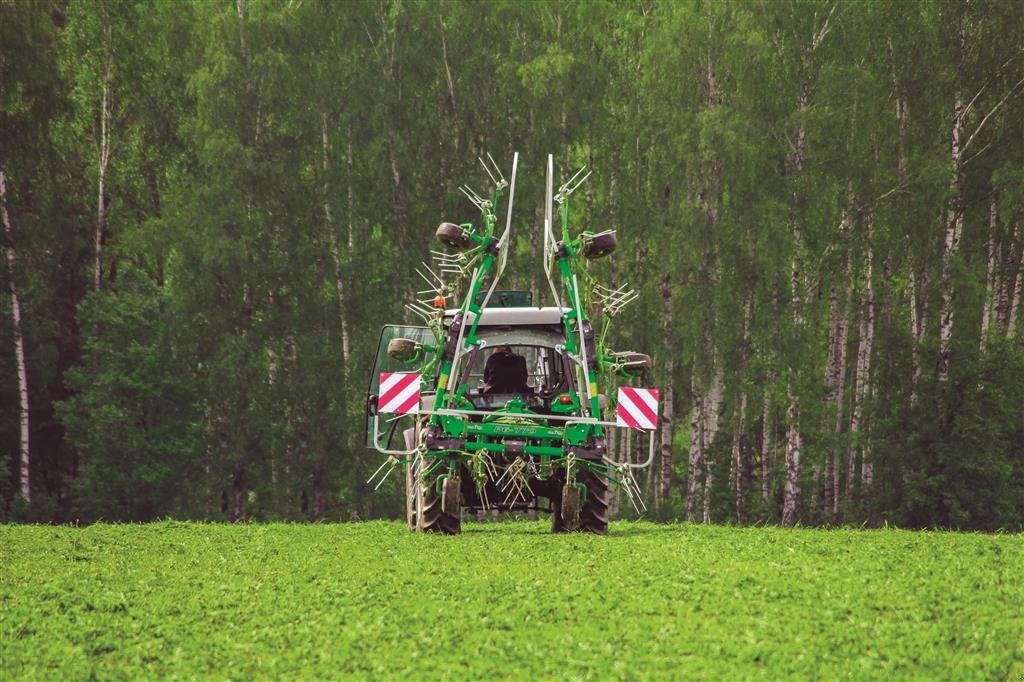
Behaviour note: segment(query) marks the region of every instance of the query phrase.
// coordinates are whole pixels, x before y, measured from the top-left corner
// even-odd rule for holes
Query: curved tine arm
[[[379,425],[379,414],[375,414],[373,422],[373,444],[375,449],[380,453],[393,456],[402,456],[406,457],[411,456],[418,452],[417,448],[409,450],[389,450],[381,447],[379,440],[381,435],[378,429]]]
[[[649,437],[649,455],[647,460],[641,464],[632,464],[628,462],[616,462],[606,457],[603,458],[606,463],[618,467],[625,467],[631,469],[639,469],[646,468],[652,464],[655,452],[655,431],[651,429]]]

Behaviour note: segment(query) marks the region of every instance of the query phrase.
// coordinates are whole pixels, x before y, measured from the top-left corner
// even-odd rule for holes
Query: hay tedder
[[[488,199],[464,185],[461,190],[481,213],[480,223],[441,223],[435,234],[445,249],[432,251],[434,264],[416,271],[428,285],[407,308],[424,321],[422,326],[386,326],[382,332],[368,392],[367,443],[387,457],[368,482],[378,487],[396,468],[405,470],[407,519],[411,530],[460,533],[463,510],[549,511],[553,530],[607,533],[609,488],[617,485],[640,514],[644,509],[633,470],[651,465],[658,410],[658,391],[621,385],[612,399],[610,387],[647,374],[651,358],[640,353],[611,351],[605,343],[611,321],[637,294],[626,287],[608,288],[596,283],[583,266],[583,259],[598,259],[615,251],[615,231],[570,233],[570,197],[590,175],[582,169],[555,192],[553,158],[548,156],[544,226],[544,267],[554,306],[533,307],[531,293],[496,289],[507,260],[518,160],[516,153],[508,181],[490,155],[481,163],[494,188]],[[649,452],[645,463],[616,462],[608,453],[608,429],[624,427],[649,431]],[[584,306],[599,306],[603,320],[598,333]],[[502,207],[506,213],[504,231],[497,235],[496,216]],[[555,238],[554,220],[560,221],[560,239]]]

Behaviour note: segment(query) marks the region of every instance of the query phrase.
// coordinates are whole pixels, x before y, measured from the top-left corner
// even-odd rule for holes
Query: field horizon
[[[197,677],[201,678],[624,679],[883,678],[1020,679],[1024,673],[1024,535],[888,529],[821,529],[612,522],[610,535],[550,534],[544,521],[465,522],[462,536],[418,535],[391,521],[314,524],[221,524],[164,521],[147,524],[96,524],[84,527],[1,525],[0,659],[6,679]]]

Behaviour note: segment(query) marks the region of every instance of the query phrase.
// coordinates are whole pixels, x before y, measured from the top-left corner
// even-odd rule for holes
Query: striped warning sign
[[[626,426],[633,429],[640,429],[651,430],[655,429],[658,421],[658,403],[659,393],[657,389],[649,389],[626,387],[620,387],[618,393],[617,416],[616,423],[621,426]]]
[[[404,414],[418,412],[420,399],[420,375],[416,373],[381,373],[379,395],[377,403],[379,413],[397,413]]]

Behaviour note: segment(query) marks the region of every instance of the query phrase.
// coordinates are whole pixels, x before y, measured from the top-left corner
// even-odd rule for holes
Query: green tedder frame
[[[518,159],[515,155],[509,184],[488,154],[492,167],[481,161],[495,185],[489,201],[465,186],[462,190],[482,212],[480,223],[442,224],[436,234],[448,250],[434,252],[436,266],[418,274],[430,285],[422,299],[409,306],[427,325],[420,339],[392,339],[388,344],[388,358],[421,375],[425,398],[418,413],[409,417],[405,449],[389,449],[381,440],[376,391],[378,366],[373,369],[368,406],[368,444],[389,457],[371,478],[379,486],[389,472],[404,463],[411,473],[407,479],[411,528],[414,516],[426,517],[436,496],[448,512],[458,513],[462,507],[449,497],[458,497],[466,508],[536,508],[536,497],[548,497],[557,523],[574,530],[580,508],[586,517],[588,507],[598,521],[581,523],[584,530],[604,531],[599,500],[588,500],[588,496],[602,495],[609,484],[621,487],[640,512],[643,505],[632,469],[649,465],[654,451],[654,434],[651,430],[647,463],[616,462],[607,454],[606,431],[618,424],[602,419],[602,406],[614,410],[614,395],[603,398],[602,389],[645,374],[651,361],[640,353],[610,351],[605,344],[611,319],[637,295],[625,287],[612,290],[599,286],[583,268],[583,258],[598,258],[615,250],[615,232],[570,234],[570,195],[590,176],[581,170],[553,194],[553,159],[548,157],[544,267],[557,308],[540,309],[524,306],[516,324],[543,330],[556,340],[546,352],[564,367],[562,386],[537,397],[511,396],[502,405],[480,410],[471,400],[470,370],[488,344],[481,326],[496,286],[506,262]],[[600,304],[605,321],[598,336],[584,307],[588,303]],[[496,213],[508,189],[505,233],[496,234]],[[556,240],[552,230],[554,203],[559,204],[560,238]],[[457,309],[447,309],[445,303],[453,297],[462,299]],[[467,289],[460,293],[460,280],[468,279]],[[420,529],[430,521],[419,518]]]

